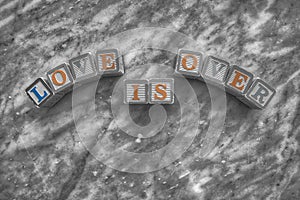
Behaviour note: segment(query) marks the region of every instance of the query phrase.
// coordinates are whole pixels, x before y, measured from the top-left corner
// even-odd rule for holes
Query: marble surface
[[[270,199],[295,200],[300,199],[299,114],[300,57],[299,48],[300,1],[296,0],[274,1],[230,1],[226,0],[212,1],[177,0],[173,1],[100,1],[14,0],[0,0],[0,7],[0,92],[0,200],[32,200],[36,199],[55,200],[99,199],[103,200],[128,199],[138,200],[143,199],[153,200],[168,199],[182,200],[201,199]],[[52,67],[89,50],[96,50],[102,42],[123,31],[144,27],[162,27],[185,34],[196,41],[199,48],[205,53],[218,55],[241,66],[269,82],[278,92],[268,107],[262,111],[251,110],[232,96],[227,94],[226,109],[227,113],[223,131],[220,137],[208,155],[201,156],[201,135],[197,136],[187,151],[177,160],[166,167],[157,171],[142,174],[121,172],[108,167],[94,158],[82,143],[77,133],[72,112],[72,94],[67,95],[51,109],[36,109],[24,93],[25,88],[36,78]],[[110,106],[113,89],[119,78],[106,78],[99,82],[96,92],[96,118],[85,116],[81,122],[86,129],[87,139],[93,140],[96,135],[107,135],[109,127],[113,126],[113,117]],[[165,128],[153,138],[136,142],[134,138],[118,131],[112,135],[112,139],[118,144],[131,143],[129,150],[137,152],[142,151],[151,151],[161,148],[174,138],[173,131],[178,126],[174,122],[176,118],[171,119]],[[125,56],[125,66],[136,66],[152,62],[172,66],[174,55],[160,50],[147,49]],[[198,96],[201,115],[198,130],[205,131],[209,127],[210,99],[205,83],[194,80],[188,80]],[[150,108],[146,106],[136,106],[131,108],[133,119],[142,126],[148,123],[150,119],[142,115]],[[172,38],[165,34],[166,40],[160,39],[156,41],[166,46],[172,45]],[[176,117],[178,113],[177,107],[166,109],[171,117]],[[120,42],[120,48],[126,48],[126,40]]]

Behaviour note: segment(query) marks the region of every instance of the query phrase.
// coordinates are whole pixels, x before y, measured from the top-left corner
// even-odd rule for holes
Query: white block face
[[[256,79],[249,90],[246,95],[247,99],[251,100],[252,102],[258,106],[258,107],[263,108],[268,104],[273,97],[276,91],[266,83],[263,81],[259,79]]]
[[[39,106],[42,104],[53,95],[52,91],[50,89],[46,84],[41,78],[39,78],[26,89],[26,92],[31,99],[35,104],[35,105]]]
[[[70,68],[74,76],[74,80],[77,81],[81,79],[97,75],[97,72],[95,68],[93,59],[90,53],[87,53],[72,59],[69,61],[70,65]]]
[[[172,79],[150,79],[149,83],[150,99],[150,103],[156,104],[154,103],[165,104],[172,104],[174,101],[174,80]]]
[[[73,83],[73,79],[71,74],[69,70],[66,65],[63,64],[55,68],[48,71],[47,76],[50,85],[55,92],[60,91],[69,86]]]
[[[98,54],[97,56],[98,62],[98,66],[100,71],[117,71],[117,67],[116,56],[115,54]]]
[[[195,55],[195,57],[190,56],[190,54],[181,54],[180,64],[179,67],[179,71],[195,73],[196,74],[198,74],[199,70],[199,62],[201,57]],[[185,65],[182,64],[185,63]],[[194,62],[195,61],[197,62]]]
[[[229,68],[229,63],[223,60],[216,58],[212,56],[208,56],[205,63],[203,67],[203,76],[206,78],[222,84],[225,82]]]
[[[108,76],[120,76],[124,74],[124,68],[123,57],[121,56],[119,56],[118,51],[117,49],[108,49],[104,50],[98,50],[96,53],[96,66],[97,70],[101,76],[107,77]]]
[[[180,73],[184,75],[188,75],[198,77],[201,75],[201,68],[203,60],[203,56],[200,52],[196,52],[185,50],[179,50],[176,64],[176,68],[175,68],[177,73]]]
[[[105,50],[97,51],[96,56],[97,62],[97,66],[99,70],[99,71],[103,71],[110,72],[118,71],[119,67],[119,63],[117,62],[118,56],[118,52],[116,49],[112,49],[110,50]]]
[[[136,104],[147,104],[148,100],[148,81],[146,80],[125,80],[125,93],[124,97],[125,99],[125,103]]]

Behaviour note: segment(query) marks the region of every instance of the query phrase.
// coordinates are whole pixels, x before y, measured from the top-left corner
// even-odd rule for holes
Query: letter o
[[[55,85],[59,86],[63,85],[66,81],[66,73],[62,70],[58,70],[54,71],[51,77],[52,81]],[[62,81],[58,81],[56,77],[57,72],[58,73],[62,76]]]
[[[189,70],[194,70],[196,67],[198,63],[197,58],[196,56],[191,54],[189,54],[185,55],[182,59],[182,65],[184,69]],[[187,57],[189,57],[193,59],[193,63],[191,67],[188,67],[187,64]]]

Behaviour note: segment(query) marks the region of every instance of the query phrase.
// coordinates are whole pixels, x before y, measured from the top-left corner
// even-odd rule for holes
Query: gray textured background
[[[299,83],[300,1],[296,0],[242,1],[184,1],[108,1],[0,0],[0,112],[0,200],[14,199],[27,200],[42,199],[79,200],[88,199],[132,199],[136,200],[145,199],[157,200],[164,199],[271,199],[294,200],[300,199],[299,118]],[[204,52],[218,55],[244,67],[269,82],[278,92],[269,106],[263,111],[250,110],[231,95],[227,95],[227,114],[224,132],[210,155],[204,158],[197,156],[197,151],[201,148],[200,139],[196,138],[189,150],[179,160],[167,167],[156,172],[141,174],[131,174],[117,171],[107,167],[92,157],[79,140],[73,121],[71,107],[71,95],[69,94],[50,110],[37,110],[24,94],[25,87],[35,78],[43,74],[49,69],[96,46],[102,41],[116,34],[129,29],[148,26],[163,27],[186,34],[194,39],[201,45]],[[94,131],[92,121],[84,121],[91,132],[96,131],[104,134],[112,119],[110,108],[110,96],[117,78],[101,80],[96,96],[97,109],[102,115],[103,129]],[[126,65],[146,63],[150,61],[172,65],[172,56],[162,52],[148,50],[127,58]],[[205,131],[209,122],[210,99],[205,84],[191,80],[190,82],[202,103],[200,125]],[[172,139],[172,129],[177,126],[170,121],[169,128],[152,141],[137,144],[148,150],[158,149]],[[115,141],[131,140],[128,135],[115,135]],[[147,111],[147,107],[137,107],[136,118],[138,122],[140,112]],[[143,119],[139,123],[146,123],[148,119]]]

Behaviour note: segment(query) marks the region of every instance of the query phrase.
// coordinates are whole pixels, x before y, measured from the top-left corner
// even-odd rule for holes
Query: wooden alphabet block
[[[266,107],[269,103],[275,94],[276,92],[277,91],[266,83],[266,82],[259,78],[256,78],[243,99],[239,99],[247,105],[252,108],[258,109],[262,109]]]
[[[218,86],[220,85],[224,86],[227,76],[230,67],[228,62],[219,58],[212,56],[208,56],[205,60],[205,62],[202,69],[202,75],[205,81],[206,82],[210,84]]]
[[[150,101],[148,101],[152,104],[173,104],[174,102],[174,79],[168,78],[162,79],[158,79],[154,78],[149,80],[149,92],[150,98],[149,96]]]
[[[64,63],[50,70],[46,73],[49,85],[54,93],[55,94],[59,94],[63,95],[67,93],[72,90],[73,85],[73,81],[74,81],[70,71],[69,67],[67,63]]]
[[[177,57],[176,65],[175,69],[175,73],[180,74],[188,78],[198,79],[202,79],[201,74],[203,62],[203,57],[202,53],[193,51],[179,49]]]
[[[33,102],[37,107],[50,107],[57,103],[58,101],[61,97],[61,95],[54,95],[54,94],[50,87],[47,83],[45,79],[41,78],[38,78],[30,85],[25,89],[26,93]]]
[[[100,50],[96,52],[96,66],[99,73],[101,75],[104,77],[109,76],[120,76],[124,74],[124,70],[123,57],[121,56],[119,56],[118,51],[117,49],[109,49],[105,50]]]
[[[71,59],[70,61],[69,59],[70,69],[74,79],[74,83],[80,83],[79,85],[92,81],[99,79],[98,78],[98,74],[96,69],[95,66],[94,60],[90,52],[88,53],[87,53]]]
[[[124,81],[125,85],[125,89],[124,102],[128,104],[147,104],[148,102],[148,81],[146,80],[126,80]]]
[[[226,91],[237,97],[244,96],[251,84],[254,76],[253,74],[235,65],[233,65],[230,70],[228,74],[227,79],[225,83],[225,87]]]

